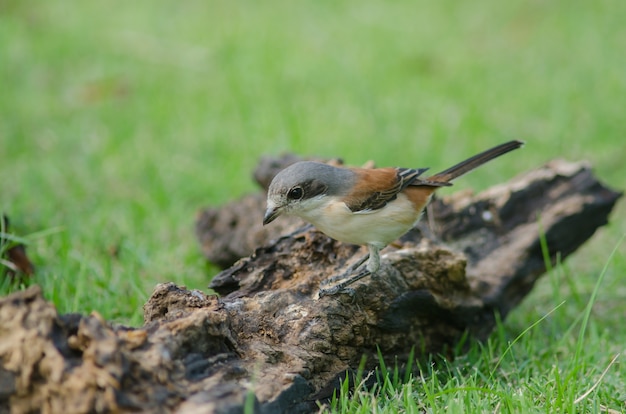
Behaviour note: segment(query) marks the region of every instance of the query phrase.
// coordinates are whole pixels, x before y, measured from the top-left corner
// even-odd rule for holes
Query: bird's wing
[[[349,209],[355,213],[364,213],[382,208],[388,203],[396,199],[398,194],[409,185],[427,185],[431,183],[426,181],[422,184],[418,177],[425,172],[427,168],[416,169],[402,168],[390,168],[368,169],[356,168],[352,170],[357,174],[358,179],[353,191],[346,197],[345,202]],[[431,184],[439,186],[446,184],[440,183]]]

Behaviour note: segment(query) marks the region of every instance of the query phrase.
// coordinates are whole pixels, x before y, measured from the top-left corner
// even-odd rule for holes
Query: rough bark
[[[496,311],[504,316],[526,295],[545,268],[540,239],[543,230],[552,259],[558,254],[565,259],[603,225],[620,194],[600,185],[586,164],[557,161],[475,196],[464,192],[434,203],[429,219],[384,251],[382,271],[353,285],[357,294],[317,298],[320,281],[339,273],[365,253],[364,249],[336,242],[314,230],[303,230],[284,237],[268,233],[258,239],[265,242],[249,257],[243,258],[217,276],[210,285],[223,295],[219,298],[168,284],[158,285],[145,307],[145,326],[135,329],[112,325],[98,316],[58,315],[36,286],[0,300],[0,411],[27,412],[60,412],[60,408],[75,412],[132,411],[241,413],[246,400],[255,406],[257,412],[306,412],[316,409],[315,401],[329,397],[340,376],[357,367],[362,355],[368,356],[368,367],[375,363],[377,345],[388,362],[404,361],[414,348],[418,357],[453,346],[468,332],[471,340],[483,340],[494,327]],[[226,216],[243,225],[249,217],[260,218],[263,203],[245,201],[214,212],[218,221]],[[226,227],[223,233],[214,232],[215,237],[232,237],[232,230]]]

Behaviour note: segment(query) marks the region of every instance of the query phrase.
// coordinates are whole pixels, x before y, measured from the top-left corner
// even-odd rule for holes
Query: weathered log
[[[219,298],[168,284],[158,285],[145,307],[145,325],[138,330],[109,324],[97,316],[59,315],[35,287],[0,300],[0,411],[27,412],[36,411],[57,412],[60,406],[75,412],[100,411],[203,412],[240,413],[246,400],[253,403],[257,412],[306,412],[316,409],[315,401],[329,396],[340,375],[356,367],[363,354],[374,365],[377,345],[389,362],[406,360],[412,348],[420,356],[452,346],[467,332],[473,340],[485,338],[494,327],[496,311],[505,316],[525,295],[546,268],[539,239],[543,230],[553,260],[557,253],[565,259],[603,225],[620,194],[600,185],[586,164],[557,161],[475,196],[464,192],[436,202],[431,219],[435,226],[429,230],[425,222],[384,251],[381,272],[354,284],[355,294],[317,298],[319,282],[342,271],[365,253],[364,249],[331,240],[315,230],[304,230],[268,243],[217,276],[211,286],[223,295]],[[257,204],[254,214],[260,217],[262,206]],[[240,212],[251,217],[253,209]]]

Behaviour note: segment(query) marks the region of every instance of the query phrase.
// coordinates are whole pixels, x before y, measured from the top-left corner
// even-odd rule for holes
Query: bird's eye
[[[292,187],[294,188],[290,189],[287,195],[289,199],[296,200],[298,200],[302,198],[304,194],[303,189],[300,187]]]

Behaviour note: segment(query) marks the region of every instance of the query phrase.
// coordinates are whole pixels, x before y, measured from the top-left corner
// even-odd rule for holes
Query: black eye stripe
[[[315,179],[300,184],[293,187],[288,191],[287,196],[289,199],[294,200],[308,199],[326,193],[328,187],[320,181]]]

